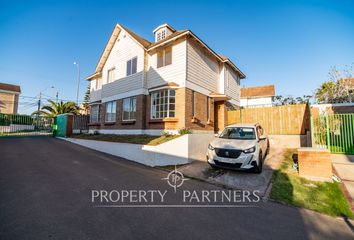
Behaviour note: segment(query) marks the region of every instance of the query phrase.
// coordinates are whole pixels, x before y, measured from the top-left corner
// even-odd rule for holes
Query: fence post
[[[325,116],[326,127],[326,131],[327,145],[328,150],[332,150],[330,148],[330,138],[329,125],[329,121],[327,113]]]
[[[311,138],[311,147],[314,147],[315,146],[314,131],[313,118],[311,114],[310,119],[310,124]]]

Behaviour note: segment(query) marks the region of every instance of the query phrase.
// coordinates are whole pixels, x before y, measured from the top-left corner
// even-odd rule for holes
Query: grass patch
[[[135,144],[154,145],[152,146],[158,145],[176,138],[180,136],[178,135],[164,135],[160,136],[142,135],[127,135],[105,134],[97,134],[93,135],[87,134],[80,134],[76,135],[73,135],[72,138],[91,140],[106,141],[111,142],[130,143]]]
[[[351,211],[348,203],[342,192],[338,183],[320,182],[308,180],[298,176],[297,172],[293,167],[294,160],[293,159],[296,153],[296,149],[288,149],[284,154],[284,161],[279,169],[274,172],[272,178],[272,190],[270,195],[271,199],[288,204],[300,207],[306,208],[333,216],[346,216],[352,218],[354,217],[353,212]]]

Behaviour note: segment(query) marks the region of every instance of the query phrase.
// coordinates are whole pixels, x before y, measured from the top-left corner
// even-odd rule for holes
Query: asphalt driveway
[[[326,216],[309,211],[269,202],[234,208],[181,207],[177,208],[158,207],[148,208],[107,208],[95,207],[91,200],[91,190],[96,189],[150,189],[171,190],[164,180],[166,172],[92,150],[60,140],[47,137],[0,138],[0,239],[157,239],[321,239],[354,239],[351,222]],[[183,185],[183,190],[217,190],[217,186],[189,179]],[[178,204],[176,195],[171,194],[166,197],[169,202]]]

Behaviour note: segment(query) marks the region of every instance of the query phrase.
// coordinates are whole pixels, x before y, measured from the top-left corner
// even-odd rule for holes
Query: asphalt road
[[[180,205],[181,191],[221,190],[218,187],[191,179],[184,182],[183,186],[177,189],[177,194],[163,179],[168,174],[161,170],[148,167],[119,158],[84,148],[65,141],[46,137],[13,137],[11,138],[0,138],[0,239],[76,239],[204,239],[347,239],[354,239],[352,223],[338,218],[333,218],[305,210],[270,202],[253,203],[249,206],[227,208],[187,207],[96,207],[103,204],[93,203],[91,197],[92,190],[113,190],[132,189],[169,191],[165,200],[172,205]]]

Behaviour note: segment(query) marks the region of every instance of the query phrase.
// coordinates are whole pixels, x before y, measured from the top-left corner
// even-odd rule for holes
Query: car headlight
[[[248,149],[243,150],[244,153],[251,153],[255,152],[256,148],[254,145],[253,147],[252,147]]]
[[[215,149],[210,143],[208,146],[209,151],[210,150],[214,150]]]

